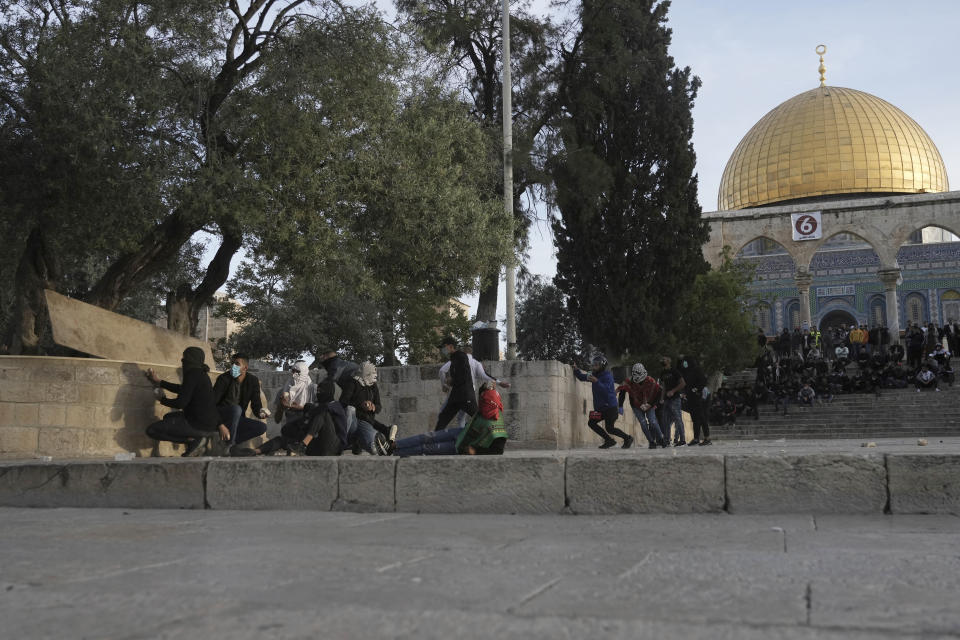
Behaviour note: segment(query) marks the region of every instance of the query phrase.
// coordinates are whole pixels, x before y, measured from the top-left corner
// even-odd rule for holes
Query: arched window
[[[771,310],[770,305],[765,302],[760,302],[757,306],[755,311],[754,318],[755,325],[762,330],[767,335],[771,335],[773,332]]]
[[[945,291],[941,296],[942,308],[942,318],[945,323],[951,323],[960,322],[960,293],[954,290]]]
[[[799,301],[794,300],[787,305],[785,315],[786,328],[792,330],[801,326]]]
[[[917,293],[910,293],[905,300],[905,310],[906,320],[916,325],[926,324],[926,309],[925,298],[921,295]]]
[[[870,318],[871,326],[882,326],[886,325],[885,310],[885,299],[880,296],[876,296],[871,300],[870,307]]]

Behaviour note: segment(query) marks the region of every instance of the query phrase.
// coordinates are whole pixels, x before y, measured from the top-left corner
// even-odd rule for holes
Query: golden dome
[[[821,86],[791,98],[770,111],[745,135],[732,154],[723,173],[718,200],[719,210],[740,209],[796,199],[838,194],[898,193],[939,192],[949,190],[946,172],[940,153],[930,138],[916,122],[896,107],[873,95],[848,88]]]

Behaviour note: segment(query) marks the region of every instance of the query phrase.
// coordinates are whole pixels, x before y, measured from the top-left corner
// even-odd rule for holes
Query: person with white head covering
[[[311,380],[307,363],[301,360],[294,363],[291,369],[291,377],[278,394],[277,403],[277,421],[284,417],[284,424],[303,418],[305,405],[315,403],[317,386]]]
[[[379,389],[377,383],[377,369],[371,362],[363,362],[349,379],[340,378],[341,391],[340,402],[345,408],[353,407],[356,417],[348,428],[348,438],[355,448],[359,448],[375,454],[386,451],[389,443],[395,441],[398,429],[396,425],[388,426],[376,420],[376,415],[382,408]]]
[[[622,414],[625,397],[629,394],[631,407],[638,421],[651,449],[668,446],[657,419],[655,410],[660,401],[661,393],[661,386],[650,376],[642,363],[637,363],[632,366],[630,377],[617,388],[619,394],[618,403]]]

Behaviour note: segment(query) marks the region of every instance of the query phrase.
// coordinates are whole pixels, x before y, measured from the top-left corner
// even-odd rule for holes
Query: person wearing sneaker
[[[227,426],[229,437],[225,442],[232,447],[260,436],[266,432],[266,424],[261,421],[267,418],[268,412],[262,405],[260,380],[248,371],[249,361],[245,355],[237,353],[232,356],[230,369],[218,376],[214,384],[214,395],[221,421]],[[255,420],[245,416],[248,406],[260,420]]]
[[[150,367],[144,373],[156,390],[163,389],[177,394],[176,398],[167,398],[162,392],[158,392],[158,400],[162,405],[176,410],[165,415],[162,420],[153,423],[146,428],[146,435],[155,440],[187,444],[183,457],[199,455],[209,440],[219,433],[222,440],[229,439],[229,430],[221,421],[215,402],[213,388],[209,375],[209,367],[204,363],[205,355],[200,347],[188,347],[182,354],[182,383],[178,384],[161,380]]]
[[[604,449],[615,446],[616,442],[612,436],[623,438],[622,448],[630,448],[634,441],[633,437],[614,426],[619,415],[619,410],[612,372],[608,368],[607,359],[601,354],[596,354],[591,361],[592,373],[588,374],[578,368],[574,368],[574,375],[578,380],[591,383],[592,387],[593,403],[594,410],[589,413],[588,427],[604,440],[599,448]],[[602,420],[605,424],[605,430],[599,426]]]
[[[501,418],[503,406],[501,397],[496,390],[495,383],[491,381],[483,384],[481,388],[479,408],[465,429],[456,427],[417,435],[400,439],[390,444],[382,455],[395,455],[401,457],[428,455],[499,455],[503,453],[507,437],[507,433]]]
[[[661,387],[652,377],[648,376],[646,369],[642,363],[635,363],[631,370],[630,378],[626,380],[617,388],[619,405],[621,414],[623,405],[627,395],[629,395],[631,408],[641,427],[642,431],[648,442],[649,449],[668,446],[656,417],[656,406],[661,396]]]
[[[273,438],[257,448],[236,448],[231,453],[235,456],[246,456],[269,455],[284,450],[288,455],[327,456],[339,456],[348,446],[348,418],[343,406],[338,401],[331,401],[307,406],[306,415],[298,421],[288,422],[282,427],[280,435]]]
[[[357,441],[361,448],[371,453],[378,453],[374,450],[375,444],[380,448],[391,439],[395,440],[396,434],[394,429],[378,421],[375,416],[382,409],[379,389],[377,383],[377,369],[371,362],[363,362],[354,376],[347,380],[342,381],[342,392],[339,400],[345,407],[352,406],[355,410],[357,422],[355,426],[351,425],[349,439]],[[378,434],[381,438],[377,439]]]
[[[933,388],[935,391],[939,392],[939,380],[928,364],[924,363],[915,378],[915,385],[918,393],[923,389]]]
[[[660,359],[663,370],[661,380],[663,393],[664,419],[661,426],[665,439],[670,440],[672,425],[674,430],[673,439],[673,446],[686,446],[685,429],[682,414],[682,401],[681,394],[686,384],[684,379],[672,365],[672,359],[665,356]]]
[[[708,397],[710,392],[706,385],[706,377],[694,358],[690,356],[682,355],[678,358],[678,366],[680,374],[684,379],[688,410],[693,423],[693,440],[688,444],[692,446],[713,444],[709,437],[708,414]]]

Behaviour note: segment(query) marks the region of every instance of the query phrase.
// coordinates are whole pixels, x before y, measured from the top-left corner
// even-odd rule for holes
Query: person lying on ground
[[[479,409],[465,428],[451,428],[400,439],[390,444],[386,450],[378,453],[403,457],[426,455],[499,455],[503,453],[507,438],[507,432],[502,420],[503,402],[495,388],[493,381],[485,383],[481,388]]]
[[[218,431],[222,440],[229,439],[229,430],[221,421],[214,398],[213,388],[208,373],[210,368],[204,363],[205,355],[200,347],[189,347],[182,353],[182,383],[178,384],[161,380],[150,367],[144,373],[153,385],[159,401],[162,405],[176,410],[165,415],[162,420],[153,423],[146,428],[146,435],[155,440],[186,444],[185,457],[198,455],[211,437],[215,437]],[[165,396],[163,389],[179,394],[171,400]]]

